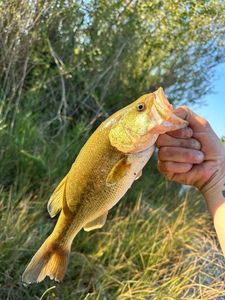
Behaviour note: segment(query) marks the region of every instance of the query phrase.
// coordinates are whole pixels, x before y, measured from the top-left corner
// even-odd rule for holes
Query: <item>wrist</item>
[[[209,210],[213,217],[214,217],[215,213],[219,206],[221,206],[224,202],[225,204],[225,170],[223,173],[221,169],[221,171],[217,171],[216,173],[207,185],[202,188],[201,191],[207,203]]]
[[[210,186],[207,190],[205,190],[203,194],[205,198],[210,214],[211,213],[213,220],[214,225],[221,248],[224,255],[225,257],[225,225],[224,221],[225,217],[225,174],[222,174],[224,175],[220,177],[220,179],[215,182],[215,179],[214,182],[216,184]]]

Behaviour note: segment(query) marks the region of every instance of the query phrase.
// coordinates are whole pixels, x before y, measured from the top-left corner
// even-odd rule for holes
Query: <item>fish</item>
[[[165,96],[163,89],[159,87],[157,91],[143,95],[135,101],[114,113],[104,121],[100,125],[88,139],[77,156],[70,170],[55,189],[48,202],[47,209],[52,218],[59,214],[58,219],[53,231],[30,261],[22,276],[22,281],[27,284],[43,281],[47,276],[56,281],[61,282],[64,277],[68,264],[72,241],[81,229],[89,231],[103,227],[106,221],[109,210],[122,198],[131,186],[142,174],[142,170],[154,152],[156,140],[160,134],[186,127],[188,122],[180,118],[173,113],[173,107]]]

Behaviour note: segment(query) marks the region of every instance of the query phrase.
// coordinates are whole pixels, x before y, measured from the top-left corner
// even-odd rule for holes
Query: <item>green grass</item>
[[[132,199],[131,193],[121,201],[119,205],[112,210],[105,226],[101,229],[90,233],[80,232],[74,241],[67,273],[62,284],[55,283],[48,279],[37,285],[24,286],[21,282],[21,274],[31,257],[52,229],[54,221],[50,219],[46,211],[46,206],[48,191],[40,189],[38,193],[29,193],[19,192],[11,188],[1,193],[0,246],[0,299],[113,299],[152,299],[156,300],[167,299],[225,299],[216,297],[224,295],[223,279],[224,261],[221,253],[218,249],[211,223],[200,196],[193,190],[176,197],[170,182],[164,186],[167,196],[162,191],[159,181],[153,194],[140,193],[136,199]],[[155,205],[155,195],[157,195],[157,205]]]
[[[42,129],[45,123],[39,123],[41,118],[39,113],[28,113],[33,109],[29,107],[18,115],[12,131],[9,122],[0,121],[0,157],[1,161],[0,180],[1,184],[0,205],[0,299],[19,300],[43,299],[60,300],[80,299],[107,300],[143,299],[158,300],[185,299],[224,300],[225,296],[223,284],[224,276],[224,259],[217,245],[215,234],[203,200],[197,192],[191,190],[180,194],[180,186],[167,181],[157,172],[155,159],[144,169],[143,176],[135,182],[124,198],[110,212],[105,226],[101,229],[89,233],[81,231],[74,241],[68,269],[63,283],[59,284],[48,279],[41,283],[25,286],[21,283],[21,276],[28,262],[51,231],[56,220],[49,217],[46,208],[49,197],[56,185],[69,169],[72,162],[90,133],[91,128],[85,120],[71,124],[59,134],[49,133]]]

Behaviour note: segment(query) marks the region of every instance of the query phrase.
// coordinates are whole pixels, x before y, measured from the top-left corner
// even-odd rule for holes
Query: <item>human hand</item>
[[[221,179],[225,178],[225,148],[207,121],[193,112],[189,108],[182,106],[174,111],[176,115],[188,121],[189,123],[189,127],[176,131],[161,135],[159,137],[156,143],[159,149],[158,156],[158,170],[166,176],[166,177],[179,183],[192,185],[198,188],[203,194],[210,189],[214,188]]]
[[[202,192],[207,203],[208,208],[213,218],[215,228],[222,251],[225,257],[225,225],[224,221],[225,215],[225,148],[222,143],[206,120],[196,114],[186,107],[180,107],[174,111],[179,116],[189,122],[189,127],[162,135],[160,135],[156,143],[159,148],[158,157],[158,168],[166,177],[179,183],[192,185],[196,187]]]

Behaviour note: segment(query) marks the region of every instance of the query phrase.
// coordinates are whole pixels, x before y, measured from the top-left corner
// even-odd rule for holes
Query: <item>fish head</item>
[[[176,116],[173,112],[173,106],[170,104],[165,95],[162,88],[160,88],[155,92],[144,95],[112,116],[112,119],[114,116],[114,122],[109,133],[109,139],[112,146],[117,148],[120,151],[124,153],[131,153],[140,152],[152,147],[160,134],[186,127],[188,122]]]

